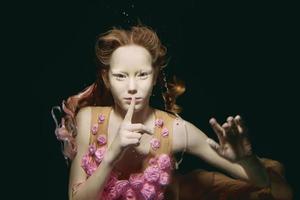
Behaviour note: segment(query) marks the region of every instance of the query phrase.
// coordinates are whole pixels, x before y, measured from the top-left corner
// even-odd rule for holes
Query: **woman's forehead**
[[[113,53],[111,57],[110,62],[111,69],[115,69],[134,68],[150,68],[151,70],[152,64],[151,66],[152,60],[150,53],[143,47],[135,45],[127,45],[129,46],[125,46],[117,48]]]

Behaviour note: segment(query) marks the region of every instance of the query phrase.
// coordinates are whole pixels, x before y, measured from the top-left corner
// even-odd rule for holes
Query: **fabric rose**
[[[82,159],[81,166],[84,170],[88,176],[91,176],[97,168],[97,165],[90,155],[88,153],[84,155]]]
[[[92,162],[87,166],[86,173],[89,177],[90,176],[95,172],[97,168],[97,164],[94,162]]]
[[[154,150],[157,150],[160,146],[160,141],[158,139],[154,138],[152,138],[150,142],[151,146]]]
[[[164,193],[163,192],[159,192],[157,196],[157,199],[155,200],[163,200],[164,198]]]
[[[163,172],[160,174],[159,183],[160,185],[164,186],[169,184],[170,180],[170,176],[167,172]]]
[[[158,158],[158,165],[160,169],[165,170],[169,169],[171,166],[171,161],[170,157],[166,154],[161,154]]]
[[[113,187],[117,181],[118,181],[117,176],[113,171],[110,175],[108,180],[105,186],[104,190],[109,190],[109,188]]]
[[[125,200],[136,200],[137,199],[135,191],[131,188],[129,188],[125,193],[124,197],[125,195]]]
[[[98,143],[101,145],[107,144],[106,143],[106,136],[104,135],[99,135],[97,139]]]
[[[103,114],[99,114],[98,119],[98,123],[103,123],[105,119],[105,116]]]
[[[105,190],[102,194],[102,198],[100,199],[109,200],[113,200],[118,198],[120,194],[119,195],[115,187],[110,187],[106,192]]]
[[[94,124],[91,129],[92,134],[95,135],[98,131],[98,124]]]
[[[155,122],[155,126],[160,127],[162,127],[164,123],[162,119],[156,119]]]
[[[86,170],[84,169],[88,167],[86,166],[88,166],[91,159],[90,155],[89,154],[85,154],[82,159],[81,165],[84,170]]]
[[[99,163],[103,160],[106,149],[106,147],[102,147],[98,148],[95,152],[94,157],[96,162]]]
[[[90,145],[89,146],[89,154],[92,155],[95,153],[96,149],[96,145],[94,144]]]
[[[154,166],[149,166],[144,172],[144,176],[147,181],[150,182],[154,182],[158,181],[160,174],[161,170],[158,168]]]
[[[169,135],[169,132],[167,128],[166,127],[164,128],[163,129],[161,133],[162,136],[165,137]]]
[[[158,158],[156,157],[149,159],[148,163],[150,164],[148,165],[157,165],[157,162]]]
[[[148,183],[145,183],[143,186],[142,190],[141,188],[141,193],[143,197],[147,200],[153,200],[155,197],[156,189],[155,191],[155,186]]]
[[[116,190],[118,195],[116,196],[120,196],[122,194],[128,189],[129,185],[129,181],[127,180],[119,180],[115,182],[115,186],[114,187]]]
[[[132,174],[129,179],[129,181],[132,187],[136,190],[140,190],[142,188],[144,181],[144,177],[143,173],[139,173],[137,174]]]

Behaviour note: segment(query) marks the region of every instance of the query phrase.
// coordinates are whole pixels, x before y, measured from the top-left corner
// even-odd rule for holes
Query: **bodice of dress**
[[[148,154],[144,157],[140,166],[129,174],[126,178],[122,177],[116,168],[113,169],[103,191],[101,199],[110,200],[116,199],[121,200],[125,199],[128,200],[159,200],[164,199],[164,190],[171,180],[171,175],[174,168],[174,159],[172,155],[172,133],[174,116],[163,111],[155,110],[155,128],[154,134],[150,141],[150,149]],[[87,174],[87,178],[93,174],[104,158],[107,147],[107,145],[109,118],[112,108],[110,107],[92,107],[92,113],[90,135],[90,142],[88,152],[82,157],[82,167]]]

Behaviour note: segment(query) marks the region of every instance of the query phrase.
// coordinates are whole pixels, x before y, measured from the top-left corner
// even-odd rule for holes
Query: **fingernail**
[[[213,118],[212,117],[209,121],[210,124],[214,124],[215,123],[215,119]]]

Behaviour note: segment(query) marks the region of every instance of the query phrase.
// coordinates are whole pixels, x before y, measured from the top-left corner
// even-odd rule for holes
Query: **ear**
[[[109,89],[110,87],[109,81],[108,70],[104,69],[102,70],[101,71],[101,76],[106,88]]]

